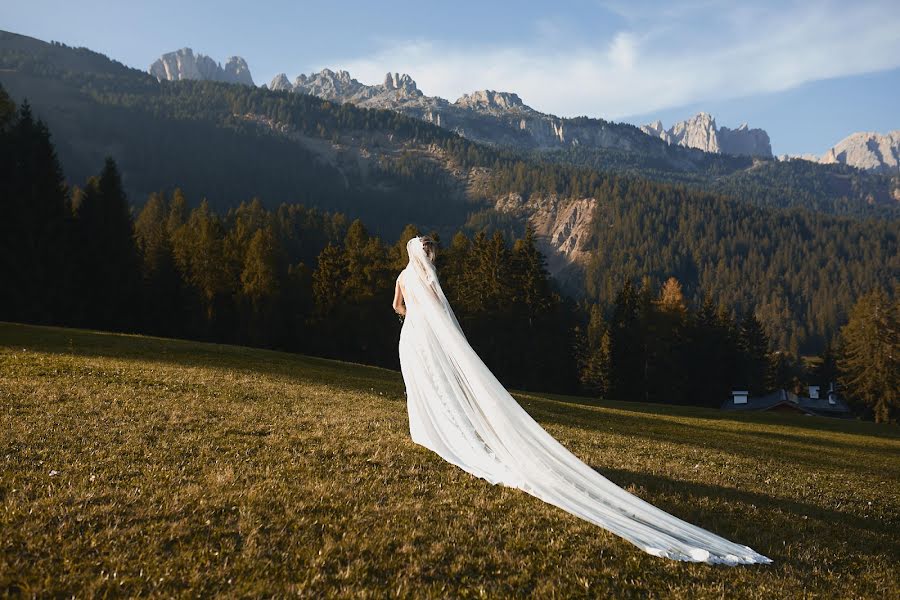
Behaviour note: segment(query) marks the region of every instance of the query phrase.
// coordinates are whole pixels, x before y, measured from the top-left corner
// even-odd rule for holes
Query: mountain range
[[[655,143],[633,126],[611,123],[601,119],[582,118],[568,119],[542,113],[526,105],[516,93],[480,90],[462,96],[454,102],[435,96],[426,96],[417,86],[415,81],[407,74],[387,73],[382,84],[366,85],[353,78],[348,72],[326,69],[316,73],[298,76],[291,83],[285,74],[277,75],[268,86],[270,90],[307,94],[342,103],[347,102],[365,108],[390,110],[440,126],[477,142],[533,150],[561,149],[581,146],[607,148],[664,155],[665,148]]]
[[[854,133],[843,139],[821,156],[807,155],[796,157],[802,159],[823,164],[845,164],[869,172],[895,176],[900,174],[900,129],[883,134],[872,132],[860,132]]]
[[[205,80],[248,85],[254,85],[248,65],[242,57],[232,56],[226,62],[224,67],[208,56],[201,54],[195,56],[192,49],[186,47],[179,50],[164,54],[149,67],[149,73],[159,80],[175,81],[180,80]]]
[[[664,147],[647,140],[658,138],[667,145],[699,150],[705,153],[766,158],[773,158],[769,134],[761,128],[751,128],[745,123],[734,129],[718,126],[713,116],[702,112],[667,129],[658,121],[640,127],[588,117],[564,118],[540,112],[525,104],[516,93],[490,90],[479,90],[462,96],[453,102],[437,96],[426,96],[409,74],[387,73],[381,84],[365,85],[343,70],[324,69],[316,73],[298,75],[292,83],[284,72],[274,77],[267,87],[272,90],[306,94],[341,103],[347,102],[364,108],[387,109],[435,124],[478,142],[527,150],[559,150],[589,148],[637,153],[658,158],[678,169],[690,169],[697,156],[668,153]],[[900,173],[900,133],[892,132],[885,135],[862,133],[852,134],[822,156],[782,157],[782,159],[801,158],[824,164],[843,164],[866,171],[890,175]],[[242,57],[230,57],[223,68],[205,55],[194,55],[190,47],[163,55],[149,67],[149,72],[158,78],[172,81],[186,79],[220,81],[253,85],[247,62]]]
[[[687,120],[676,123],[670,129],[665,129],[660,121],[642,126],[641,130],[648,135],[658,137],[668,143],[702,150],[706,152],[753,156],[772,157],[770,140],[766,131],[756,128],[750,129],[746,123],[735,129],[717,126],[715,118],[708,114],[702,112]]]

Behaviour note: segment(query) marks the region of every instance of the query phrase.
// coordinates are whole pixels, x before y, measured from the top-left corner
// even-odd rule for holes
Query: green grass
[[[897,427],[777,414],[731,415],[712,410],[591,401],[572,397],[516,394],[518,400],[551,434],[610,479],[680,517],[751,547],[774,559],[774,565],[728,567],[674,562],[649,556],[617,537],[516,490],[492,486],[450,465],[409,440],[402,378],[394,371],[238,347],[0,323],[0,594],[31,596],[279,596],[596,597],[896,598],[900,557],[900,438]]]

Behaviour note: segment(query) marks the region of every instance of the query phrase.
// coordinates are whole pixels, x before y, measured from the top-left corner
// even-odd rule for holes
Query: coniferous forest
[[[444,288],[473,347],[503,383],[512,388],[578,393],[638,401],[717,406],[738,386],[756,393],[838,380],[860,413],[884,421],[897,418],[898,302],[876,266],[895,264],[896,234],[890,222],[867,224],[799,211],[773,214],[751,206],[733,207],[739,217],[727,223],[713,208],[727,201],[679,188],[593,175],[559,166],[540,172],[510,162],[491,184],[507,190],[564,192],[565,186],[588,186],[607,203],[592,232],[599,249],[587,269],[584,296],[577,300],[563,294],[549,275],[530,228],[514,239],[497,230],[459,231],[442,239],[437,263]],[[334,211],[297,204],[267,205],[253,197],[228,210],[214,210],[205,199],[188,197],[179,189],[150,193],[135,210],[116,162],[108,157],[95,175],[68,187],[47,127],[26,104],[18,107],[0,90],[0,200],[5,217],[0,223],[1,319],[163,335],[282,349],[390,367],[398,366],[397,340],[401,323],[390,307],[395,276],[406,265],[405,242],[421,231],[409,224],[390,238],[375,235],[362,221]],[[772,298],[803,298],[804,307],[791,300],[758,306],[736,279],[735,260],[753,264],[785,292]],[[800,310],[820,315],[809,330],[774,340],[767,332],[766,320],[798,320]],[[862,290],[849,317],[821,314],[836,304],[822,290],[842,288],[847,280]],[[612,241],[606,219],[634,222],[634,239]],[[800,360],[799,345],[817,336],[823,350],[817,360]],[[797,245],[773,244],[770,232],[791,232]],[[815,233],[823,228],[835,235],[820,240]],[[717,263],[702,260],[706,253],[720,256]],[[827,323],[843,324],[843,330],[829,330]]]

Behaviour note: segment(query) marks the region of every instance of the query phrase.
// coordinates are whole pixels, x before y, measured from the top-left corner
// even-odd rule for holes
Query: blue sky
[[[776,154],[822,153],[851,132],[900,130],[897,106],[900,95],[900,1],[833,2],[686,0],[679,2],[652,2],[648,0],[578,0],[547,2],[375,2],[360,0],[321,2],[193,2],[5,1],[0,6],[0,29],[91,48],[131,66],[144,69],[162,53],[188,46],[219,61],[238,54],[248,61],[256,83],[266,82],[282,71],[291,78],[325,68],[346,69],[363,83],[379,83],[387,71],[409,72],[425,93],[455,99],[464,93],[483,88],[517,92],[532,108],[564,116],[588,115],[639,124],[660,118],[666,125],[702,110],[715,115],[719,124],[734,127],[743,122],[769,131]]]

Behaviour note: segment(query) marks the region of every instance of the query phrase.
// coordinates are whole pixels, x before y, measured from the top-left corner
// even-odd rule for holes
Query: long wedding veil
[[[471,348],[443,292],[434,266],[425,253],[421,238],[414,237],[407,244],[409,262],[403,276],[404,297],[410,317],[416,315],[417,325],[425,330],[418,343],[426,344],[422,366],[428,376],[442,381],[433,397],[424,402],[430,414],[416,414],[417,425],[413,435],[414,441],[436,452],[446,460],[481,478],[519,489],[618,535],[652,555],[686,561],[728,564],[771,563],[770,559],[744,545],[738,544],[670,515],[617,486],[575,456],[543,429],[512,397]]]

